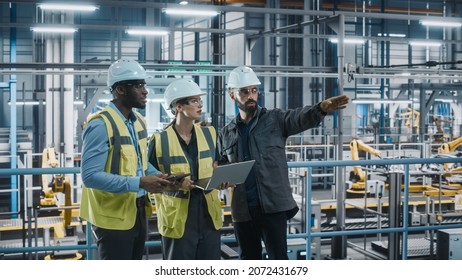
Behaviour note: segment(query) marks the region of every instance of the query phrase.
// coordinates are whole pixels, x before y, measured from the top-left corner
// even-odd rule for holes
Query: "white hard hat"
[[[181,99],[188,97],[195,96],[206,95],[206,93],[202,92],[200,88],[194,81],[186,79],[180,79],[172,82],[168,85],[165,91],[164,98],[164,105],[167,110],[173,103]]]
[[[240,88],[257,85],[260,85],[261,83],[257,76],[251,68],[246,66],[239,66],[231,71],[231,72],[228,79],[228,87],[231,88]]]
[[[137,62],[133,60],[129,59],[120,59],[112,64],[108,69],[107,86],[112,87],[116,83],[121,81],[134,80],[142,80],[148,78],[145,69]]]

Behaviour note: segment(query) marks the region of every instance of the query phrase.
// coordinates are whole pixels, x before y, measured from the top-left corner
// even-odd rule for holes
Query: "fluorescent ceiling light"
[[[164,99],[162,98],[147,98],[148,102],[159,103],[165,102],[164,101]],[[114,99],[102,98],[98,100],[100,101],[98,102],[108,103],[112,101]]]
[[[40,101],[16,101],[16,106],[30,106],[39,105],[40,103]],[[84,104],[82,100],[74,100],[74,105],[82,105]],[[40,104],[45,105],[46,103],[46,101],[42,101],[42,103]],[[11,102],[9,100],[8,105],[12,106],[11,105]]]
[[[365,40],[365,39],[346,38],[344,40],[345,45],[346,44],[364,44]],[[338,38],[330,38],[329,41],[336,44],[338,43]]]
[[[411,41],[408,43],[412,46],[417,46],[434,47],[439,47],[443,44],[441,42],[429,41],[419,40],[421,41]]]
[[[386,99],[388,100],[378,99],[354,99],[353,98],[352,103],[357,104],[409,104],[413,102],[410,100],[392,100]]]
[[[215,16],[219,13],[217,11],[209,10],[202,10],[184,9],[166,9],[163,11],[167,14],[172,15],[194,16]]]
[[[78,30],[76,28],[66,27],[55,26],[53,27],[33,27],[30,29],[34,32],[43,33],[74,33]]]
[[[168,35],[169,33],[169,31],[163,30],[145,29],[127,29],[126,32],[128,34],[132,35],[136,35],[155,36],[159,36]]]
[[[435,99],[434,101],[438,102],[447,103],[455,103],[454,100],[450,99]]]
[[[162,98],[157,98],[149,99],[148,97],[148,101],[151,102],[156,103],[160,103],[164,102],[164,99]]]
[[[87,11],[91,12],[97,10],[98,8],[99,7],[92,5],[74,4],[54,3],[42,3],[37,5],[43,10],[55,10],[76,11]]]
[[[444,19],[440,19],[442,20],[421,20],[420,22],[422,25],[434,27],[460,27],[462,26],[462,22],[447,21]]]
[[[39,101],[16,101],[16,106],[31,105],[38,105],[40,104]],[[11,105],[11,102],[9,100],[8,105],[12,106]],[[46,104],[46,102],[42,102],[42,104]]]
[[[404,34],[394,33],[386,34],[388,33],[381,34],[383,33],[378,33],[377,36],[382,37],[394,37],[403,38],[407,36]]]

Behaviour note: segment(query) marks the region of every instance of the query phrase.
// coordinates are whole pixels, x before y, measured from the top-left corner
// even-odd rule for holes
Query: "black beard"
[[[244,110],[247,114],[251,114],[255,113],[256,109],[257,111],[257,106],[258,108],[256,101],[252,100],[248,100],[244,105]],[[250,103],[255,103],[256,105],[254,106],[249,106],[248,104]]]

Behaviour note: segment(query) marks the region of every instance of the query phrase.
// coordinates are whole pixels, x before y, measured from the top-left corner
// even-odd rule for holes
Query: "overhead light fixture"
[[[352,103],[357,104],[411,104],[412,102],[411,100],[407,100],[397,99],[393,100],[385,99],[387,100],[379,99],[354,99],[353,98]]]
[[[417,40],[419,41],[411,41],[408,43],[412,46],[416,46],[433,47],[439,47],[443,44],[441,42],[431,41]]]
[[[390,34],[385,33],[381,34],[383,33],[378,33],[377,36],[380,37],[394,37],[403,38],[407,36],[405,34],[393,33],[388,33]]]
[[[455,28],[462,27],[462,23],[460,22],[451,21],[447,21],[447,19],[442,19],[440,20],[421,20],[420,23],[425,26],[434,27],[453,27]]]
[[[165,102],[164,101],[164,99],[162,98],[157,98],[149,99],[148,97],[148,102],[159,103]]]
[[[180,1],[179,4],[182,5],[187,5],[188,3],[188,1]]]
[[[160,103],[164,102],[164,99],[162,98],[148,98],[147,101],[149,102],[156,103]],[[99,102],[108,103],[112,101],[112,99],[105,98],[101,98],[100,100],[99,98]]]
[[[165,30],[147,29],[127,29],[126,32],[127,34],[134,35],[153,36],[159,36],[168,35],[169,33],[169,31]]]
[[[98,9],[98,7],[93,5],[75,4],[54,3],[42,3],[37,5],[43,10],[54,10],[73,11],[92,12]]]
[[[433,101],[437,102],[446,103],[454,103],[454,100],[450,99],[436,99]]]
[[[38,105],[40,104],[39,101],[16,101],[16,106],[25,106],[23,105],[29,106]],[[11,105],[11,102],[9,100],[8,105],[12,106]],[[42,104],[46,104],[46,102],[42,102]]]
[[[366,39],[349,38],[345,38],[344,41],[345,44],[364,44],[365,40]],[[336,44],[338,43],[338,38],[330,38],[329,41]]]
[[[30,29],[34,32],[41,33],[74,33],[79,29],[70,27],[54,26],[43,27],[41,26],[36,26],[38,27],[33,27]]]
[[[40,101],[16,101],[16,106],[33,106],[41,104],[44,105],[46,104],[46,101],[42,101],[40,104]],[[74,105],[82,105],[85,103],[81,100],[74,100]],[[9,100],[8,105],[12,106],[11,105],[11,102]]]
[[[166,9],[163,11],[167,14],[172,15],[192,16],[214,16],[218,15],[218,12],[217,11],[209,10],[204,10],[184,9]]]

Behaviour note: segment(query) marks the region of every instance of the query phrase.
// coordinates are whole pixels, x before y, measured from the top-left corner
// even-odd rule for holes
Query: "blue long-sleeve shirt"
[[[87,124],[83,133],[82,164],[81,171],[83,183],[87,187],[114,193],[137,192],[138,197],[145,195],[146,191],[140,188],[140,177],[145,176],[140,160],[138,164],[137,176],[122,176],[105,172],[105,166],[107,161],[109,150],[109,142],[105,122],[101,119],[95,119]],[[109,106],[117,112],[125,122],[130,132],[130,127],[136,119],[136,115],[132,112],[127,120],[111,101]],[[157,174],[162,174],[148,162],[148,168],[145,175]]]

